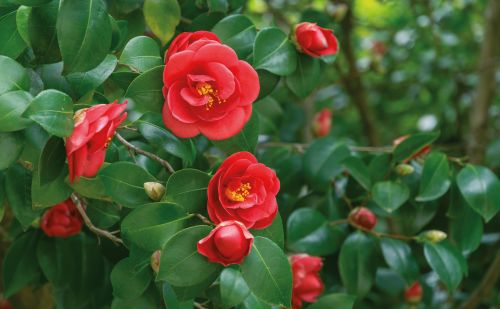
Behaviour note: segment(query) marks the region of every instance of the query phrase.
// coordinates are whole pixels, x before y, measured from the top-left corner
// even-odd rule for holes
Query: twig
[[[331,226],[339,225],[344,224],[349,224],[349,221],[346,219],[342,219],[338,220],[330,221],[329,224]]]
[[[406,241],[416,240],[416,236],[410,236],[395,234],[391,234],[373,231],[365,228],[349,220],[349,224],[357,229],[361,230],[378,238],[389,238],[401,240]]]
[[[203,305],[197,302],[193,302],[193,306],[199,309],[205,309],[207,308]]]
[[[349,146],[350,150],[356,152],[372,152],[377,153],[381,152],[386,153],[392,153],[392,152],[394,148],[390,146],[378,147],[372,147],[366,146],[368,147],[358,146]]]
[[[290,147],[295,149],[300,152],[304,152],[306,148],[308,148],[310,144],[304,143],[296,143],[276,142],[269,142],[263,143],[258,145],[259,148],[285,147]],[[385,153],[390,153],[394,150],[392,146],[375,147],[363,146],[349,146],[349,150],[356,152]]]
[[[340,196],[347,205],[350,210],[352,210],[354,207],[352,203],[352,200],[343,193],[337,185],[336,181],[335,180],[332,182],[335,190],[338,196]]]
[[[182,17],[181,15],[180,21],[186,24],[192,24],[192,20],[185,17]]]
[[[191,215],[195,216],[199,219],[205,224],[213,226],[215,224],[213,223],[209,220],[209,219],[204,216],[200,214],[194,213],[196,214],[191,214]]]
[[[143,150],[137,147],[130,143],[122,137],[119,133],[115,133],[115,135],[120,142],[124,145],[130,150],[134,151],[137,154],[141,154],[151,159],[156,161],[162,165],[165,169],[171,173],[174,173],[175,171],[171,165],[166,161],[162,159],[156,155],[149,152]]]
[[[98,236],[106,237],[116,244],[122,244],[123,246],[123,241],[119,238],[112,234],[115,232],[110,232],[106,230],[103,230],[94,226],[90,219],[87,215],[84,208],[85,204],[84,200],[77,195],[76,193],[72,193],[71,198],[73,201],[84,222],[89,229],[90,230]]]

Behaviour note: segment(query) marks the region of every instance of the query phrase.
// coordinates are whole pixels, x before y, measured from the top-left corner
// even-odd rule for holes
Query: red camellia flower
[[[45,212],[41,220],[40,227],[48,237],[63,237],[63,238],[75,235],[80,232],[82,225],[82,219],[76,207],[71,199],[67,199],[67,200],[54,206]]]
[[[185,50],[193,43],[199,40],[210,40],[215,42],[220,43],[220,39],[218,38],[216,34],[208,31],[197,31],[195,32],[184,32],[178,35],[171,43],[165,55],[165,63],[167,63],[171,56],[176,53]]]
[[[306,22],[295,25],[294,39],[300,51],[314,57],[318,57],[336,54],[338,50],[338,42],[332,30],[323,28],[314,23]]]
[[[223,221],[230,220],[236,220],[242,222],[247,228],[262,229],[270,225],[274,219],[278,211],[276,199],[276,195],[280,188],[280,183],[274,171],[262,164],[249,152],[238,152],[227,158],[221,165],[214,176],[210,181],[208,185],[208,213],[212,221],[218,224]]]
[[[402,162],[405,163],[411,160],[425,155],[430,152],[431,148],[430,145],[426,145],[418,152],[409,158],[406,159]],[[409,138],[409,135],[405,135],[398,138],[393,141],[393,146],[395,147],[401,143],[408,138]]]
[[[332,114],[331,110],[327,108],[323,108],[322,110],[317,113],[314,117],[313,122],[313,130],[314,134],[318,137],[322,137],[328,135],[330,131],[332,120]]]
[[[373,229],[377,223],[377,219],[375,215],[372,211],[367,208],[363,207],[358,207],[354,209],[353,209],[349,215],[349,220],[357,225],[369,230]]]
[[[298,309],[302,307],[302,302],[305,301],[311,303],[315,302],[317,298],[324,290],[324,285],[319,275],[320,270],[322,269],[323,263],[321,258],[307,255],[308,254],[298,254],[296,255],[292,255],[289,259],[291,264],[293,276],[292,307],[292,309]]]
[[[417,281],[416,280],[411,286],[406,289],[404,295],[407,302],[412,304],[416,304],[420,303],[421,300],[423,295],[423,290],[421,284]]]
[[[250,253],[254,238],[253,236],[241,222],[231,220],[222,222],[214,229],[210,232],[208,236],[200,240],[197,245],[198,251],[201,254],[207,257],[209,261],[219,263],[225,266],[233,264],[240,264],[246,256]]]
[[[166,126],[177,136],[183,138],[193,137],[201,133],[211,140],[219,140],[226,139],[240,132],[252,114],[252,104],[258,96],[260,88],[258,74],[247,62],[239,60],[234,50],[227,46],[210,39],[200,39],[188,45],[185,50],[177,52],[170,56],[165,68],[163,77],[164,83],[163,92],[165,99],[165,103],[163,107],[163,120]]]
[[[68,160],[69,174],[69,179],[72,184],[75,179],[78,180],[80,176],[91,177],[95,176],[103,163],[105,158],[106,150],[114,134],[117,127],[124,121],[128,113],[123,113],[126,107],[127,103],[119,104],[116,101],[109,104],[99,104],[86,109],[79,110],[74,114],[75,126],[72,135],[66,141],[66,152]]]

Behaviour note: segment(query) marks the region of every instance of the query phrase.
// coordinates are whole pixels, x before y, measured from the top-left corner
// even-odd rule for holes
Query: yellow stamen
[[[248,195],[250,194],[251,186],[249,183],[242,183],[236,190],[232,190],[228,187],[225,191],[227,198],[233,201],[238,202],[243,202]]]
[[[218,90],[214,89],[211,84],[204,82],[197,84],[196,89],[199,95],[202,96],[208,96],[208,100],[206,104],[206,110],[208,110],[213,107],[215,100],[217,100],[217,103],[220,104],[226,102],[226,100],[223,100],[219,97]]]

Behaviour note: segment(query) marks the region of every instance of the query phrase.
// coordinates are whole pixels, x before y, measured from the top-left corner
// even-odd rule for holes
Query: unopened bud
[[[349,217],[349,221],[368,230],[372,230],[375,226],[377,222],[377,219],[375,215],[372,211],[367,208],[363,207],[357,207],[350,212]]]
[[[421,302],[423,294],[423,290],[421,284],[417,281],[405,290],[404,296],[406,301],[410,304],[417,304]]]
[[[315,115],[313,120],[312,127],[314,133],[316,137],[321,137],[325,136],[329,134],[331,128],[332,118],[332,113],[330,109],[326,108],[324,108]]]
[[[414,167],[408,164],[407,164],[401,163],[403,164],[398,164],[395,169],[397,174],[401,176],[407,176],[413,173],[415,169],[414,168]]]
[[[161,252],[162,251],[158,250],[151,255],[150,264],[151,267],[155,273],[157,273],[159,272],[160,264]]]
[[[165,193],[165,188],[162,184],[155,182],[146,182],[145,181],[144,186],[145,191],[148,196],[148,197],[154,201],[160,201],[163,196]]]
[[[421,241],[424,241],[432,243],[438,243],[447,238],[447,234],[442,231],[438,230],[429,230],[431,231],[426,231],[422,233],[421,233],[419,237]]]

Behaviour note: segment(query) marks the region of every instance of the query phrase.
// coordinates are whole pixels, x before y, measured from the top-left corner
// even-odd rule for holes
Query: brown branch
[[[395,234],[391,234],[373,231],[365,228],[349,220],[349,224],[357,229],[361,230],[378,238],[389,238],[401,240],[405,241],[409,241],[416,240],[416,236],[410,236]]]
[[[137,154],[141,154],[161,164],[165,169],[171,173],[174,173],[175,171],[171,165],[166,161],[156,155],[149,152],[143,150],[135,146],[122,137],[117,131],[115,135],[120,142],[124,145],[130,150],[135,152]]]
[[[110,239],[113,243],[118,244],[123,244],[123,240],[117,237],[118,236],[112,235],[116,232],[110,232],[106,230],[101,229],[94,226],[90,219],[85,212],[86,204],[83,198],[79,197],[77,193],[72,193],[71,198],[74,203],[84,222],[89,229],[99,237],[100,236]]]
[[[211,226],[215,225],[214,223],[209,220],[209,219],[204,216],[200,214],[194,213],[196,214],[190,214],[196,217],[201,220],[204,224],[211,225]]]

